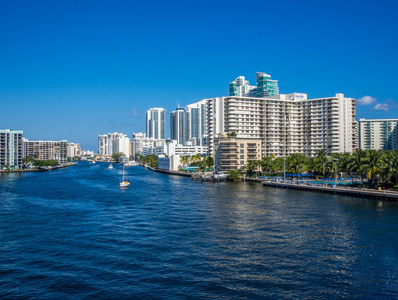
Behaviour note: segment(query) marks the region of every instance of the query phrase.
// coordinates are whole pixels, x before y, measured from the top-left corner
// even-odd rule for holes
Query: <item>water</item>
[[[126,176],[132,181],[129,189],[121,190],[118,184],[121,178],[120,166],[107,170],[108,164],[94,164],[81,163],[76,166],[49,172],[0,175],[0,298],[13,299],[169,299],[348,298],[398,298],[398,204],[323,194],[267,188],[255,183],[203,183],[192,181],[188,178],[159,174],[140,167],[126,168]]]

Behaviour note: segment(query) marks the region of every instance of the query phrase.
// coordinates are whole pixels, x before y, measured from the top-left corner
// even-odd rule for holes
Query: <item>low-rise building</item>
[[[185,156],[190,155],[188,156],[199,154],[206,155],[207,151],[207,147],[203,146],[182,145],[178,144],[179,143],[175,140],[168,140],[164,146],[164,152],[167,156],[171,156],[176,154],[181,156]]]
[[[170,171],[177,171],[182,167],[180,162],[181,156],[179,155],[174,155],[167,157],[163,155],[160,155],[158,158],[158,169]]]
[[[215,140],[215,173],[230,171],[231,170],[237,170],[245,166],[249,160],[260,160],[262,151],[261,144],[261,139],[253,139],[231,138],[220,136]]]

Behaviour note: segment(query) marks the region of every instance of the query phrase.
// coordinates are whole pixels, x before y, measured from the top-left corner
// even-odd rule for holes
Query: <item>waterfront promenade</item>
[[[64,168],[75,165],[78,163],[76,162],[74,163],[70,163],[57,166],[54,166],[45,168],[41,167],[43,168],[22,169],[10,170],[0,170],[0,173],[12,173],[31,172],[39,172],[55,170],[57,169]]]
[[[393,201],[398,202],[398,191],[382,190],[377,190],[364,188],[346,187],[330,185],[314,185],[305,183],[305,181],[299,181],[296,183],[288,183],[278,182],[274,180],[259,178],[242,178],[242,181],[252,182],[256,182],[268,187],[306,191],[321,193],[333,194],[347,196],[375,199],[389,201]],[[194,173],[188,173],[182,172],[161,170],[156,168],[148,168],[153,171],[170,175],[174,175],[194,178]]]
[[[334,194],[350,196],[357,197],[370,198],[382,200],[393,201],[398,201],[398,191],[382,190],[380,191],[371,189],[361,188],[334,186],[335,185],[325,186],[321,186],[311,185],[303,183],[287,183],[279,182],[263,179],[257,179],[256,182],[260,182],[263,186],[279,188],[288,189],[300,190],[313,192]],[[246,181],[254,181],[249,179]]]

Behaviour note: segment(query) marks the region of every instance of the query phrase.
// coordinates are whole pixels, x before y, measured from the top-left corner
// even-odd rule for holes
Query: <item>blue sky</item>
[[[0,4],[0,128],[22,129],[29,140],[66,140],[80,143],[82,148],[97,151],[97,135],[116,131],[128,134],[145,130],[145,111],[151,107],[163,107],[169,112],[175,109],[177,101],[183,106],[204,98],[228,95],[228,83],[238,76],[244,76],[254,85],[256,71],[266,72],[278,80],[281,93],[300,92],[307,93],[310,98],[332,96],[338,93],[361,100],[357,110],[358,116],[368,118],[398,118],[397,58],[398,2],[394,0],[364,1],[216,1],[82,1],[29,1],[7,0]]]

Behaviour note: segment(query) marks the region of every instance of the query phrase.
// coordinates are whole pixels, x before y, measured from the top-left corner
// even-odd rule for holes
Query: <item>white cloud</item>
[[[132,115],[136,117],[139,116],[139,115],[136,109],[133,109],[126,114],[128,115]]]
[[[376,104],[372,109],[373,110],[378,110],[389,111],[390,109],[390,108],[389,104],[383,103],[384,104],[378,103],[380,104]]]
[[[363,97],[358,99],[357,102],[358,105],[370,105],[376,102],[376,98],[374,98],[370,96],[365,96]]]

